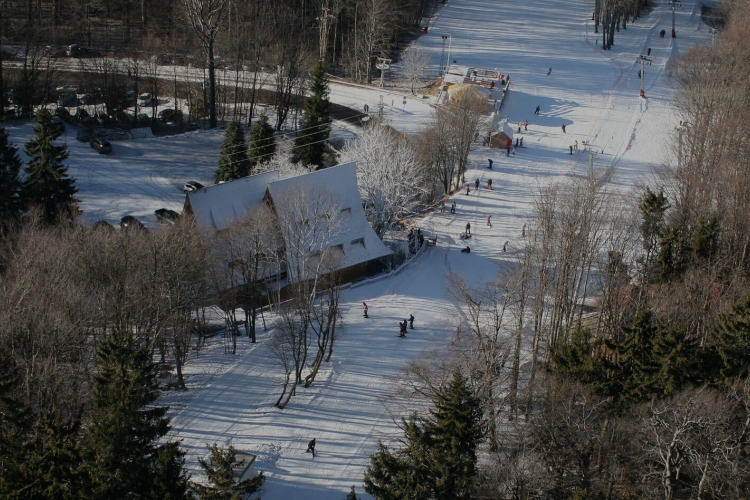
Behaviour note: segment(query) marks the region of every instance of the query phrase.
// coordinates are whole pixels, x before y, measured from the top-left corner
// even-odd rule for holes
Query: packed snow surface
[[[344,294],[344,334],[336,343],[332,362],[325,364],[311,389],[300,388],[285,410],[275,409],[281,374],[266,346],[271,332],[259,329],[258,344],[241,337],[238,355],[225,354],[218,336],[186,366],[188,391],[164,394],[162,402],[171,406],[172,438],[181,440],[193,477],[201,478],[197,458],[206,455],[206,444],[215,442],[259,455],[255,466],[268,476],[261,495],[265,500],[342,500],[353,484],[362,498],[362,476],[379,438],[390,443],[399,430],[384,405],[406,361],[449,348],[462,316],[446,295],[446,277],[452,271],[476,280],[492,278],[507,259],[513,259],[537,186],[568,176],[587,175],[590,155],[582,149],[585,140],[595,152],[595,169],[610,171],[612,185],[623,192],[648,179],[653,167],[668,160],[669,142],[680,119],[671,105],[673,94],[669,64],[696,43],[710,43],[711,33],[701,22],[698,1],[681,2],[676,15],[677,39],[670,38],[672,11],[665,0],[650,3],[653,10],[616,34],[613,50],[602,51],[600,36],[593,32],[592,1],[548,0],[501,2],[486,0],[449,0],[430,22],[429,32],[415,43],[431,51],[433,74],[438,75],[444,35],[450,35],[450,59],[462,65],[497,70],[511,77],[511,88],[499,114],[507,117],[524,146],[509,158],[504,151],[479,148],[472,153],[467,180],[472,183],[472,194],[456,193],[457,213],[434,213],[416,222],[424,230],[438,235],[438,247],[430,247],[395,275],[349,288]],[[200,131],[178,136],[114,142],[112,155],[101,155],[77,140],[71,127],[64,137],[70,147],[69,172],[77,181],[87,222],[103,219],[114,222],[127,213],[153,223],[153,210],[163,207],[180,210],[184,200],[182,184],[189,179],[210,185],[218,160],[222,130]],[[383,99],[385,119],[404,133],[416,133],[428,123],[434,100],[397,93],[390,89],[334,84],[330,95],[333,101],[359,110],[367,103],[372,113]],[[640,98],[637,57],[650,47],[652,64],[645,67],[645,98]],[[31,136],[30,125],[8,125],[12,141],[20,144]],[[416,317],[415,329],[399,339],[397,323],[412,314]],[[467,222],[472,224],[471,254],[460,253],[462,233]],[[311,438],[317,438],[317,456],[304,452]],[[361,301],[369,303],[369,320],[362,316]],[[529,121],[528,131],[517,132],[517,122]],[[570,146],[577,140],[581,149],[570,154]],[[475,191],[473,181],[478,177],[483,187]],[[493,179],[493,190],[485,189],[487,179]],[[494,161],[493,170],[487,168],[489,157]],[[668,37],[658,37],[663,28]]]

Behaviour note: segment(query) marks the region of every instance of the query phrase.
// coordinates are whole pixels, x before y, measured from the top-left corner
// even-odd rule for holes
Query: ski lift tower
[[[380,87],[382,88],[384,87],[384,83],[383,79],[384,75],[384,71],[389,68],[392,61],[391,59],[382,58],[378,57],[377,60],[376,68],[380,70]]]
[[[648,57],[643,55],[639,55],[636,60],[637,63],[640,63],[641,67],[640,76],[640,97],[645,98],[644,88],[645,72],[645,64],[651,65],[652,59]]]

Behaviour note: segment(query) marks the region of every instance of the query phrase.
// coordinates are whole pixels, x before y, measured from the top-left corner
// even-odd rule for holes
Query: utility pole
[[[441,36],[442,40],[442,45],[441,56],[440,67],[439,71],[441,77],[444,73],[445,69],[445,47],[448,37],[447,35],[443,35]]]
[[[643,55],[639,55],[635,62],[640,63],[641,67],[640,74],[640,97],[645,98],[644,86],[645,74],[645,64],[651,65],[652,59],[648,57]]]
[[[317,20],[321,22],[321,29],[319,47],[320,52],[319,56],[321,60],[324,60],[327,52],[327,42],[330,29],[330,25],[336,21],[336,17],[330,14],[330,10],[327,5],[322,7],[321,11],[321,15]]]
[[[675,21],[675,11],[676,5],[678,2],[678,0],[670,0],[669,3],[671,5],[672,13],[672,30],[671,34],[672,38],[676,38]]]

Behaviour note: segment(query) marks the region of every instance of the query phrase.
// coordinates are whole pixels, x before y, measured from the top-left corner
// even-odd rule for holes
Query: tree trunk
[[[209,128],[216,128],[217,124],[216,113],[216,85],[214,59],[214,43],[213,39],[210,39],[207,46],[209,89]]]

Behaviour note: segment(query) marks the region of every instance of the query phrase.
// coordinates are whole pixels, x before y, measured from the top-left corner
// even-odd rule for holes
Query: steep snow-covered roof
[[[222,183],[211,185],[187,194],[188,201],[198,224],[203,227],[208,227],[217,231],[227,228],[232,222],[241,218],[246,214],[248,210],[257,205],[262,201],[269,183],[279,179],[279,171],[270,171]]]
[[[342,269],[392,254],[378,237],[367,221],[358,188],[356,161],[298,176],[269,183],[269,192],[277,212],[283,221],[295,217],[292,200],[303,200],[307,193],[324,193],[327,199],[336,205],[340,215],[340,220],[336,230],[324,244],[330,247],[337,247],[342,251],[341,260],[338,267]],[[319,252],[325,248],[317,248]],[[293,280],[298,277],[290,276]]]

